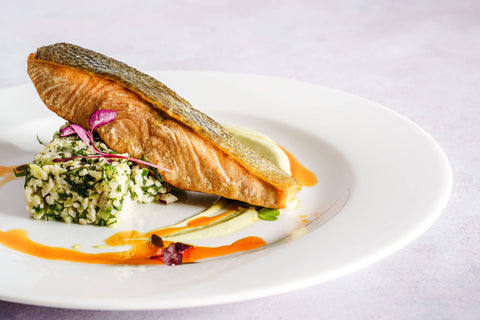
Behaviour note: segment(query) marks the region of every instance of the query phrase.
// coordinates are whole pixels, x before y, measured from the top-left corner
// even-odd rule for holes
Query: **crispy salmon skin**
[[[180,189],[214,194],[260,206],[276,208],[284,208],[288,202],[294,198],[301,188],[301,184],[269,161],[238,141],[222,126],[206,115],[194,108],[189,103],[159,81],[123,63],[96,52],[75,45],[64,43],[58,43],[53,45],[42,47],[28,56],[28,73],[39,95],[48,108],[69,122],[88,128],[88,118],[94,111],[104,109],[117,111],[118,115],[114,121],[98,129],[97,132],[108,147],[120,153],[127,153],[136,158],[144,157],[148,161],[172,170],[161,174],[165,181]]]

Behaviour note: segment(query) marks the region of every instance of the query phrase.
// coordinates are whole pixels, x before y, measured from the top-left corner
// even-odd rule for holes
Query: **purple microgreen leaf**
[[[80,138],[87,146],[91,146],[90,141],[90,137],[88,132],[82,127],[78,125],[73,124],[69,127],[72,127],[75,132]]]
[[[99,154],[104,155],[109,155],[106,153],[104,153],[99,150],[96,146],[93,136],[93,132],[91,132],[88,136],[90,140],[90,144],[86,144],[88,145],[96,152]]]
[[[163,171],[170,172],[172,171],[168,169],[152,163],[138,159],[134,158],[127,157],[128,160],[140,164],[152,167]]]
[[[152,163],[138,159],[118,154],[114,154],[106,153],[102,152],[95,147],[94,146],[95,151],[103,156],[107,158],[121,159],[126,160],[151,167],[155,168],[162,171],[171,172],[171,170]]]
[[[61,137],[65,137],[70,135],[75,134],[75,130],[70,126],[68,126],[59,130],[61,131],[59,132]]]
[[[53,162],[67,162],[71,160],[82,158],[88,159],[101,158],[104,156],[100,155],[91,155],[89,156],[76,156],[65,158],[55,158],[54,157]]]
[[[89,119],[89,123],[91,132],[97,128],[105,125],[112,121],[116,118],[117,114],[117,112],[113,110],[98,110],[91,114],[91,115]]]
[[[133,162],[144,165],[152,167],[163,171],[170,172],[172,171],[168,169],[152,163],[142,160],[130,157],[117,154],[111,154],[103,153],[99,151],[96,151],[99,153],[105,156],[106,157],[121,159],[127,160]]]
[[[60,136],[63,137],[76,133],[85,144],[101,156],[93,156],[96,157],[101,157],[127,160],[135,163],[144,165],[164,171],[170,172],[170,170],[146,161],[122,155],[106,153],[101,151],[96,147],[93,134],[93,130],[111,122],[116,118],[117,112],[113,110],[97,110],[89,117],[90,132],[78,125],[72,124],[60,130]],[[79,157],[64,158],[69,160],[59,159],[54,159],[55,162],[59,162],[68,161],[77,158],[82,158],[82,156],[77,156]]]

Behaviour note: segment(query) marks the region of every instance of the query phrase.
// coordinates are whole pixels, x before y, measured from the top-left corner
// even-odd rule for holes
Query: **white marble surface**
[[[32,306],[0,301],[0,319],[321,319],[478,319],[480,315],[480,70],[480,1],[419,0],[415,1],[349,0],[342,1],[274,0],[223,1],[205,0],[173,1],[14,1],[0,0],[0,88],[28,82],[25,65],[26,55],[40,46],[60,41],[72,42],[113,56],[143,70],[208,70],[271,75],[307,81],[350,92],[378,102],[411,119],[429,132],[442,146],[451,162],[454,178],[453,192],[449,204],[437,222],[418,239],[384,260],[341,278],[301,290],[256,300],[208,307],[162,311],[141,311],[129,312],[70,310]]]

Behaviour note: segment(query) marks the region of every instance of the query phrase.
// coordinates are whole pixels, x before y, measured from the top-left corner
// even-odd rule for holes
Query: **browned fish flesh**
[[[93,51],[71,44],[59,43],[43,47],[28,56],[28,73],[39,95],[47,107],[63,118],[70,122],[89,129],[88,118],[96,110],[115,110],[118,114],[116,120],[96,130],[109,148],[120,153],[126,153],[135,158],[144,157],[147,161],[169,169],[170,172],[161,172],[163,179],[179,189],[214,194],[259,206],[277,208],[284,208],[288,202],[294,198],[301,188],[301,184],[269,161],[235,139],[226,129],[209,117],[191,106],[189,103],[159,81],[123,63]]]

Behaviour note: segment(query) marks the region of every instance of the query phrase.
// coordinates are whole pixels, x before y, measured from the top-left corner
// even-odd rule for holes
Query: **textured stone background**
[[[295,0],[276,1],[272,0],[222,1],[205,0],[161,1],[0,1],[0,88],[28,82],[25,63],[27,54],[39,46],[61,41],[72,42],[107,54],[143,70],[208,70],[269,75],[302,80],[350,92],[378,102],[411,119],[429,132],[443,147],[451,163],[454,176],[453,193],[447,208],[436,223],[416,241],[382,261],[344,277],[302,290],[252,301],[209,307],[164,311],[112,312],[104,311],[78,311],[30,306],[0,301],[0,319],[263,319],[479,319],[480,302],[480,117],[480,1],[420,0],[416,1],[356,0],[331,1]]]

